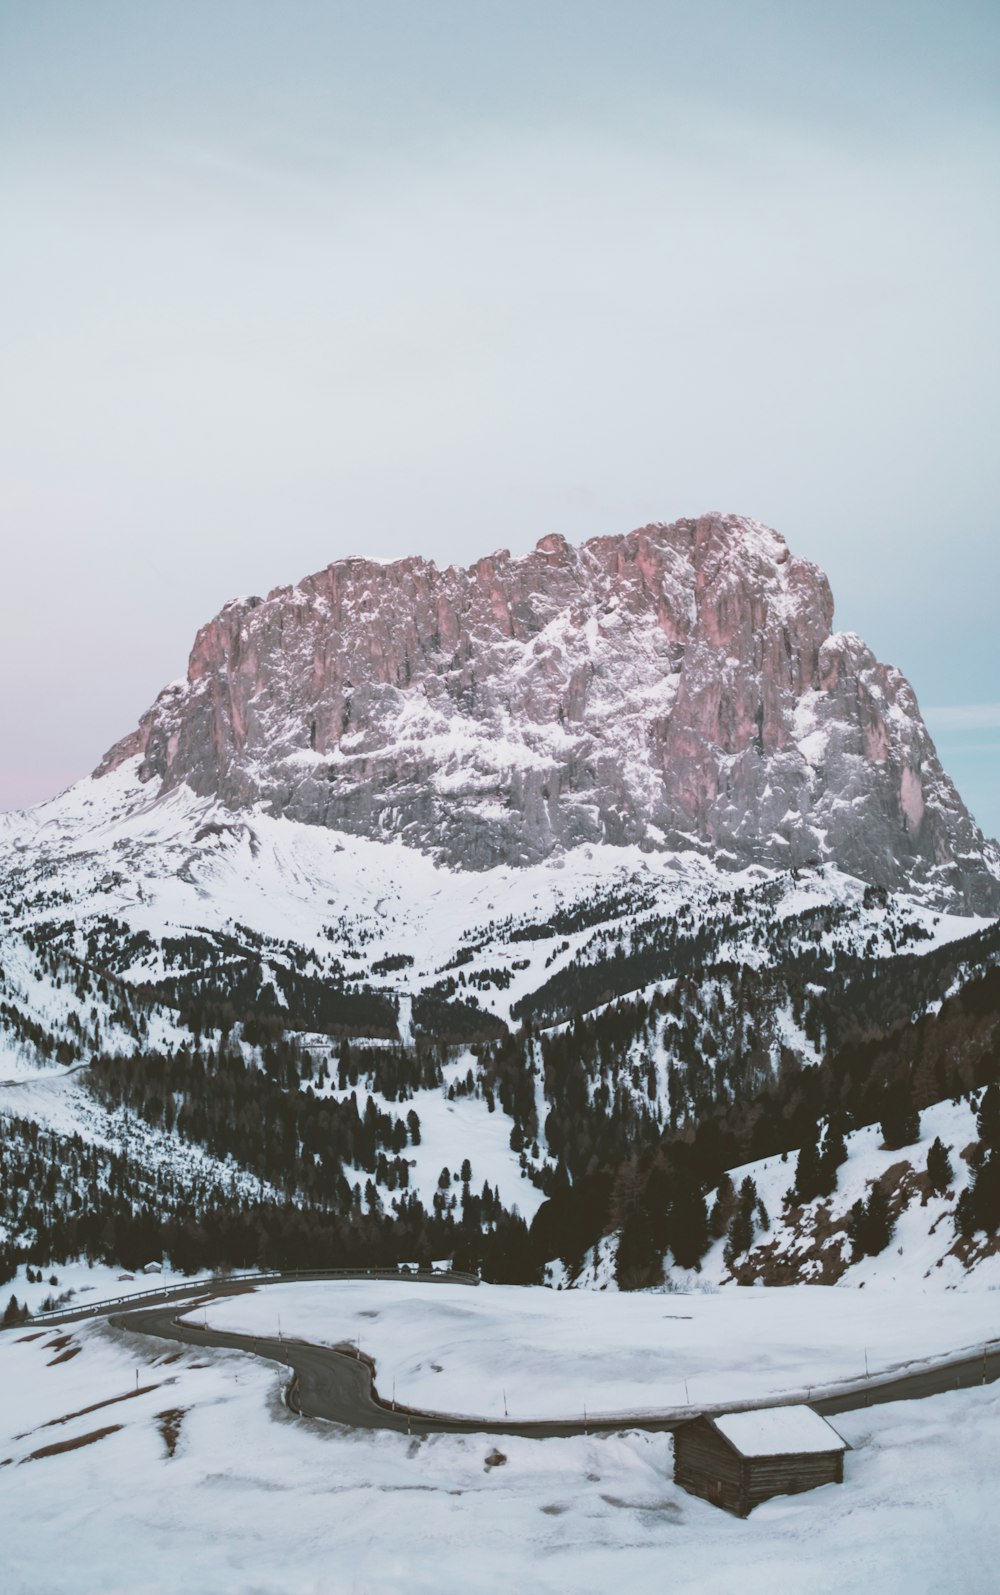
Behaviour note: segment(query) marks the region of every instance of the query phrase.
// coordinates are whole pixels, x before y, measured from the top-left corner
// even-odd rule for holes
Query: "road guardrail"
[[[23,1322],[33,1324],[54,1324],[71,1319],[99,1315],[104,1311],[126,1306],[167,1300],[174,1296],[186,1296],[208,1290],[218,1291],[231,1286],[304,1281],[377,1279],[446,1282],[478,1287],[479,1276],[468,1272],[442,1269],[421,1270],[404,1268],[386,1268],[279,1271],[218,1275],[178,1282],[91,1303],[69,1304],[32,1314]]]

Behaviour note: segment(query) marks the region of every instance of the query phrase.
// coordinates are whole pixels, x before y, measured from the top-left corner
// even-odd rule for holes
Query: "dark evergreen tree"
[[[27,1306],[20,1306],[17,1300],[16,1295],[12,1294],[0,1322],[5,1327],[12,1327],[23,1323],[28,1315]]]
[[[985,1148],[991,1151],[1000,1150],[1000,1084],[994,1079],[988,1086],[982,1097],[977,1116],[977,1124],[980,1140]]]
[[[627,1217],[620,1231],[616,1255],[615,1276],[620,1289],[627,1290],[642,1288],[659,1283],[663,1278],[662,1253],[657,1244],[649,1216],[643,1207],[635,1207]]]
[[[877,1180],[872,1187],[866,1210],[866,1249],[869,1255],[879,1255],[889,1244],[893,1231],[893,1224],[885,1191]]]
[[[893,1226],[886,1195],[881,1185],[877,1181],[872,1185],[867,1201],[860,1199],[851,1207],[848,1223],[848,1233],[853,1245],[855,1259],[868,1255],[878,1255],[887,1247],[891,1239]]]
[[[697,1268],[710,1243],[707,1208],[700,1183],[688,1168],[677,1170],[667,1224],[667,1243],[676,1263],[683,1268]]]
[[[725,1265],[731,1270],[736,1259],[750,1251],[755,1237],[754,1215],[759,1199],[755,1183],[749,1176],[743,1180],[737,1199],[735,1211],[730,1223],[724,1254]]]
[[[909,1080],[897,1082],[887,1089],[883,1103],[880,1125],[884,1147],[893,1150],[909,1145],[920,1138],[920,1115],[914,1103]]]
[[[797,1161],[794,1190],[796,1199],[800,1204],[806,1204],[825,1193],[825,1181],[818,1144],[818,1130],[814,1127],[813,1134],[802,1144]]]
[[[975,1172],[968,1198],[966,1221],[971,1223],[971,1231],[982,1230],[992,1234],[1000,1228],[1000,1152],[993,1150],[986,1153]]]
[[[953,1177],[953,1169],[948,1151],[943,1144],[940,1137],[936,1137],[928,1152],[926,1171],[931,1192],[942,1194],[950,1187]]]
[[[823,1189],[822,1194],[832,1194],[837,1185],[838,1170],[847,1161],[847,1148],[842,1126],[838,1121],[831,1119],[826,1127],[820,1159],[821,1168],[820,1173]]]
[[[731,1270],[736,1259],[749,1251],[754,1239],[754,1226],[751,1214],[740,1203],[731,1220],[724,1249],[724,1260],[727,1268]]]
[[[735,1207],[736,1193],[729,1173],[725,1172],[719,1182],[714,1203],[710,1215],[710,1231],[713,1238],[721,1238],[726,1232]]]

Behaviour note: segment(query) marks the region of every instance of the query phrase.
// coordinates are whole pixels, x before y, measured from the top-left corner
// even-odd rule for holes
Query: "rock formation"
[[[276,814],[375,838],[394,837],[465,869],[536,862],[557,850],[595,842],[709,852],[723,865],[789,867],[827,861],[880,886],[920,885],[944,906],[1000,913],[1000,852],[980,833],[939,762],[908,682],[851,634],[833,633],[830,585],[816,566],[792,556],[779,534],[742,517],[713,514],[572,546],[548,535],[522,560],[500,551],[462,570],[411,557],[387,564],[352,557],[266,597],[235,600],[198,633],[185,680],[164,690],[133,733],[107,753],[98,775],[139,754],[142,777],[168,788],[181,782],[238,810],[262,802]]]

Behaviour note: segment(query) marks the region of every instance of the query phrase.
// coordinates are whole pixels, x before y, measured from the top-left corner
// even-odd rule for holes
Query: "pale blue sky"
[[[236,592],[265,591],[354,551],[466,560],[501,545],[520,553],[553,529],[573,540],[717,507],[763,518],[830,573],[840,625],[854,629],[912,678],[949,770],[985,828],[1000,833],[997,464],[1000,9],[994,4],[826,3],[467,0],[78,3],[0,0],[0,302],[3,318],[0,442],[6,612],[0,643],[0,804],[39,799],[86,771],[184,665],[195,628]]]

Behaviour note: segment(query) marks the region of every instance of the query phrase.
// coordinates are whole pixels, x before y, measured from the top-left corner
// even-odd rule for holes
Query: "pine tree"
[[[955,1224],[958,1235],[965,1239],[970,1239],[978,1227],[976,1217],[974,1193],[971,1187],[963,1191],[959,1196],[955,1212]]]
[[[709,1240],[708,1214],[701,1186],[691,1171],[684,1168],[677,1171],[672,1202],[667,1218],[666,1229],[669,1247],[677,1264],[684,1268],[697,1267],[708,1248]]]
[[[990,1151],[976,1171],[972,1191],[975,1227],[994,1234],[1000,1227],[1000,1151]]]
[[[872,1187],[866,1210],[866,1250],[869,1255],[878,1255],[889,1245],[893,1230],[893,1225],[885,1192],[877,1181]]]
[[[860,1197],[852,1206],[849,1213],[847,1223],[847,1234],[852,1244],[854,1261],[866,1254],[865,1236],[866,1206],[864,1200]]]
[[[741,1203],[734,1214],[730,1224],[724,1251],[724,1260],[727,1268],[731,1270],[736,1259],[749,1251],[754,1239],[754,1228],[752,1214]]]
[[[627,1290],[646,1287],[662,1281],[662,1255],[656,1244],[649,1218],[644,1208],[636,1206],[626,1219],[621,1229],[616,1256],[615,1275],[620,1289]]]
[[[981,1101],[977,1117],[979,1137],[985,1148],[989,1150],[1000,1150],[1000,1085],[994,1080],[987,1088]]]
[[[852,1207],[848,1222],[848,1234],[853,1243],[855,1260],[866,1255],[877,1255],[885,1249],[891,1239],[893,1226],[886,1195],[881,1185],[876,1181],[871,1188],[867,1202],[860,1198]]]
[[[827,1124],[820,1161],[821,1167],[822,1194],[831,1194],[836,1189],[838,1170],[847,1160],[847,1151],[845,1138],[840,1124],[832,1120]]]
[[[937,1194],[943,1194],[951,1184],[953,1177],[953,1170],[948,1151],[944,1146],[940,1137],[936,1137],[928,1152],[926,1171],[931,1191]]]
[[[25,1321],[27,1317],[27,1307],[21,1308],[17,1300],[16,1295],[12,1294],[0,1322],[5,1327],[15,1326]]]
[[[736,1195],[729,1172],[725,1172],[719,1181],[716,1196],[710,1215],[710,1229],[712,1236],[718,1239],[725,1233],[734,1209]]]
[[[909,1145],[920,1138],[920,1115],[914,1104],[909,1082],[897,1082],[886,1090],[880,1126],[884,1147],[891,1150]]]
[[[818,1145],[818,1134],[814,1134],[811,1138],[805,1141],[799,1153],[797,1162],[794,1189],[797,1202],[804,1205],[823,1193],[823,1176]]]

